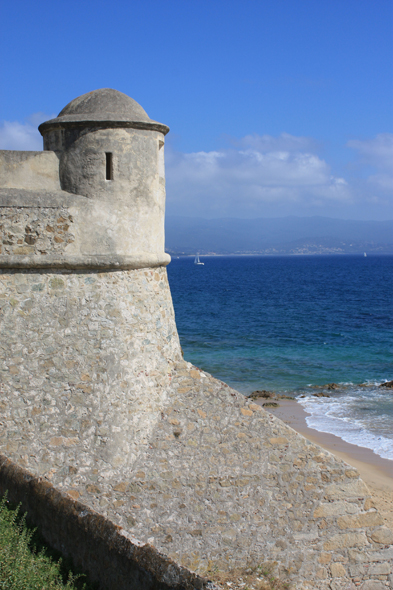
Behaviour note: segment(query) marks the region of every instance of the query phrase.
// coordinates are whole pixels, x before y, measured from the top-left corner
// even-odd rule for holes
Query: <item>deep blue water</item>
[[[349,422],[353,419],[360,428],[369,420],[377,434],[391,435],[393,448],[393,393],[375,386],[393,378],[393,256],[340,256],[302,257],[202,257],[205,266],[195,266],[192,258],[174,259],[168,268],[168,272],[179,334],[185,358],[243,393],[249,393],[256,389],[269,389],[307,394],[308,411],[316,415],[332,413],[333,403],[328,410],[321,399],[311,398],[310,386],[333,382],[348,385],[336,393],[337,401],[334,419]],[[369,405],[369,410],[358,410],[359,405],[365,408],[364,395]],[[358,388],[357,384],[368,382],[369,387]],[[352,407],[346,398],[353,398]],[[321,421],[317,429],[322,430]]]

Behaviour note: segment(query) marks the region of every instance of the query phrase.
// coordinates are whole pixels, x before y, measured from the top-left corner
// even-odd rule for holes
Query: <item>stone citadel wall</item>
[[[7,441],[6,450],[11,447],[18,453],[18,463],[31,466],[34,461],[36,473],[48,475],[57,484],[75,468],[83,481],[83,473],[94,465],[104,479],[123,463],[130,466],[144,444],[165,400],[170,382],[169,362],[180,361],[181,355],[165,268],[106,273],[75,273],[1,272],[0,277],[0,300],[2,331],[0,347],[2,394],[2,412],[4,419],[2,433]],[[97,442],[102,451],[93,459],[89,452]],[[62,450],[58,457],[57,447]]]
[[[110,272],[4,272],[0,275],[2,336],[1,343],[1,415],[0,452],[102,515],[186,568],[208,577],[216,572],[276,561],[278,573],[299,588],[354,588],[354,580],[364,580],[361,588],[382,590],[390,583],[393,537],[372,505],[372,499],[356,471],[310,442],[237,392],[182,360],[165,268]]]

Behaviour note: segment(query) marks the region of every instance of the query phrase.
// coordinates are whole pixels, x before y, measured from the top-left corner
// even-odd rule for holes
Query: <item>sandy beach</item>
[[[311,441],[342,459],[350,465],[358,469],[361,477],[369,488],[373,496],[376,507],[388,526],[393,529],[393,461],[381,458],[369,449],[347,443],[335,435],[320,432],[308,427],[306,421],[307,414],[299,403],[294,400],[276,400],[280,406],[276,408],[265,407],[265,409],[273,414]],[[257,403],[262,404],[267,401],[273,400],[258,400]]]

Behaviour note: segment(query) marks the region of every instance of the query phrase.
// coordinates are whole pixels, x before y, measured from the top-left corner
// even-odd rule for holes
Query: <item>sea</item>
[[[193,257],[173,258],[168,271],[178,330],[185,359],[246,395],[256,390],[265,390],[294,395],[308,413],[307,422],[309,427],[338,436],[346,442],[371,449],[381,457],[393,460],[393,389],[380,386],[393,378],[393,256],[330,256],[259,256],[201,256],[202,265],[195,265]],[[318,397],[314,393],[324,393],[331,397]]]

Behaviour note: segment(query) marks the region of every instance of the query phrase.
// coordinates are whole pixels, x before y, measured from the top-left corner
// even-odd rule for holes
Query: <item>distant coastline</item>
[[[294,217],[243,219],[221,218],[210,219],[167,216],[165,223],[167,252],[173,256],[186,255],[193,255],[197,252],[201,255],[285,256],[290,255],[364,255],[364,253],[376,255],[393,255],[393,220],[377,221],[343,220],[324,217]]]
[[[227,253],[215,252],[206,252],[202,249],[198,250],[200,256],[207,257],[223,257],[270,256],[274,257],[311,256],[341,256],[364,257],[364,252],[349,252],[333,250],[315,251],[298,251],[285,253],[277,251],[269,251],[251,252],[247,251],[241,252],[231,252]],[[179,251],[179,252],[170,250],[166,248],[164,252],[168,253],[171,257],[194,258],[196,253]],[[374,251],[368,250],[367,256],[393,256],[393,245],[391,250],[383,251]]]

